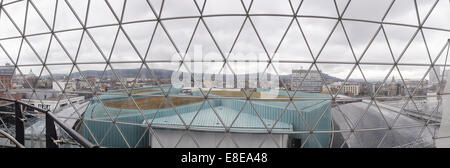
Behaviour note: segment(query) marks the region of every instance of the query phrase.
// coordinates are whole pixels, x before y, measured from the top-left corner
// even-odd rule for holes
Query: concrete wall
[[[235,148],[236,146],[233,142],[229,137],[231,136],[236,143],[240,148],[259,148],[259,146],[265,138],[265,142],[260,146],[263,148],[279,148],[277,147],[285,148],[287,147],[288,137],[287,135],[277,134],[272,134],[273,139],[267,134],[236,133],[231,133],[229,136],[224,138],[219,147],[226,148]],[[189,135],[188,134],[185,135],[177,146],[179,148],[193,148],[197,147],[190,135],[195,138],[200,147],[205,148],[215,148],[218,143],[219,143],[225,134],[222,132],[195,132],[191,131]],[[152,148],[160,148],[162,147],[160,143],[166,148],[173,148],[177,144],[180,137],[185,134],[185,130],[161,129],[154,129],[159,139],[159,143],[156,137],[149,134],[150,138],[150,143]],[[278,146],[274,143],[276,142]]]

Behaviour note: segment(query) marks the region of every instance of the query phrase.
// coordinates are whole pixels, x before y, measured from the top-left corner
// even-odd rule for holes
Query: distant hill
[[[325,80],[332,80],[338,82],[343,82],[344,80],[345,79],[336,78],[338,77],[331,76],[325,73],[323,73],[323,76]],[[290,75],[281,75],[281,79],[288,80],[290,80],[292,77],[292,75],[288,74]]]
[[[138,73],[139,73],[139,77],[152,78],[152,76],[150,72],[146,69],[142,69],[140,73],[138,69],[115,69],[114,72],[116,72],[119,77],[124,78],[135,78]],[[170,79],[173,72],[173,71],[169,70],[159,69],[152,69],[153,73],[161,79]],[[90,70],[85,70],[87,71],[82,71],[82,73],[85,77],[94,76],[99,78],[103,75],[103,71]],[[107,78],[113,78],[116,76],[115,75],[112,70],[107,70],[103,76]],[[80,72],[76,72],[72,74],[73,79],[74,78],[79,78],[80,76]],[[54,74],[55,78],[57,76],[66,76],[68,75],[58,74]]]
[[[139,71],[139,69],[116,69],[114,70],[120,78],[135,78],[137,74]],[[160,79],[170,79],[173,72],[172,70],[158,69],[152,69],[153,73]],[[98,77],[98,78],[102,76],[103,71],[90,70],[82,71],[82,72],[85,77],[93,76]],[[150,72],[146,69],[141,69],[143,70],[139,73],[139,77],[152,78],[152,76]],[[324,75],[325,80],[344,81],[343,79],[337,78],[324,73],[323,75]],[[109,78],[115,78],[115,76],[112,70],[107,70],[104,75],[104,77]],[[285,80],[289,80],[291,79],[291,75],[281,75],[281,79]],[[72,78],[77,78],[81,77],[79,72],[76,72],[72,74]],[[54,77],[63,77],[67,76],[67,74],[53,74]]]

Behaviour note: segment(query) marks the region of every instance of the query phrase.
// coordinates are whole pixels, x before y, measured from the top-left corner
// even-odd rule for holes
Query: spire
[[[35,76],[35,75],[30,67],[30,70],[28,74],[30,76]]]

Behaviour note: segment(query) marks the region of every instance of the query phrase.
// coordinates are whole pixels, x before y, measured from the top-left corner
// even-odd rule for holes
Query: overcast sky
[[[277,47],[293,17],[284,17],[293,14],[288,0],[254,0],[249,14],[277,14],[285,16],[251,16],[252,24],[247,20],[229,58],[228,54],[242,24],[246,16],[217,16],[224,14],[246,14],[240,0],[208,0],[202,14],[216,17],[203,17],[207,27],[201,21],[198,27],[186,56],[187,61],[202,52],[204,60],[215,60],[220,62],[207,62],[203,64],[204,71],[217,73],[222,67],[222,53],[231,60],[255,60],[268,61],[267,52],[271,58],[276,51],[274,60],[287,61],[298,61],[294,63],[274,63],[275,70],[282,74],[289,74],[292,69],[309,68],[310,63],[298,63],[314,61],[296,22],[294,21],[277,51]],[[50,31],[32,6],[36,6],[49,25],[55,25],[56,35],[74,60],[82,33],[81,26],[65,2],[60,0],[57,7],[56,22],[53,24],[56,0],[35,0],[29,8],[25,25],[26,1],[5,5],[0,14],[0,43],[16,62],[21,41],[20,34],[6,15],[5,10],[21,30],[26,25],[25,35],[32,35],[26,37],[42,60],[49,64],[64,63],[72,63],[54,37],[50,46],[51,34],[34,35]],[[332,31],[337,19],[316,18],[310,16],[319,16],[337,18],[337,12],[333,0],[306,0],[302,3],[298,0],[291,0],[294,10],[301,4],[298,20],[314,57],[320,62],[354,62],[362,56],[364,50],[380,25],[375,23],[345,20]],[[122,0],[109,1],[116,15],[120,18],[123,11],[123,28],[142,57],[149,61],[179,61],[180,57],[162,27],[158,24],[150,49],[146,52],[156,24],[154,14],[145,0],[128,0],[124,9]],[[111,56],[111,62],[126,61],[140,61],[140,58],[128,41],[124,33],[120,30],[115,48],[111,50],[118,28],[114,15],[103,0],[91,0],[87,23],[85,23],[87,0],[68,0],[71,6],[83,23],[90,27],[89,32],[97,43],[106,57]],[[419,64],[431,64],[427,53],[426,42],[432,59],[435,59],[450,37],[450,5],[448,0],[440,0],[423,26],[442,29],[442,31],[423,28],[423,37],[420,31],[401,59],[399,63]],[[380,22],[392,0],[352,0],[342,18],[365,20]],[[184,55],[198,19],[193,18],[163,20],[162,23],[179,51]],[[418,21],[413,0],[397,0],[383,21],[392,23],[418,26]],[[384,26],[395,60],[400,55],[417,28],[409,26],[388,25]],[[380,32],[360,61],[364,63],[394,63],[384,35]],[[161,18],[168,18],[200,15],[193,0],[166,0],[162,9]],[[87,34],[84,34],[77,60],[80,63],[105,61]],[[317,67],[323,72],[344,79],[352,68],[352,64],[340,64],[318,63]],[[360,65],[365,77],[370,80],[384,79],[391,65]],[[429,67],[426,66],[400,66],[399,69],[405,79],[421,79]],[[22,65],[42,64],[28,45],[23,45],[17,64]],[[267,63],[241,63],[229,63],[234,72],[243,73],[247,71],[264,70]],[[427,15],[435,1],[431,0],[417,0],[418,10],[421,23]],[[178,69],[178,63],[149,63],[150,68]],[[70,73],[71,65],[53,65],[49,67],[53,73]],[[82,70],[104,70],[105,64],[78,64]],[[115,69],[132,68],[140,68],[141,64],[137,63],[111,64]],[[32,69],[37,75],[43,66],[26,66],[20,68],[25,74]],[[160,13],[161,0],[150,0],[155,12]],[[3,50],[0,49],[0,64],[11,63]],[[338,10],[342,13],[348,0],[337,0]],[[361,79],[362,73],[357,68],[350,78]],[[333,34],[319,56],[318,55],[331,30]],[[435,63],[444,65],[446,53]],[[208,27],[219,46],[221,53],[208,32]],[[347,34],[355,55],[355,58],[344,34]],[[262,45],[254,29],[253,24],[261,38]],[[390,75],[399,78],[398,72],[394,72]],[[202,7],[204,2],[200,0],[196,4]],[[250,6],[250,1],[244,0],[246,7]],[[12,0],[3,0],[4,5]],[[275,72],[271,67],[268,72]],[[112,25],[108,26],[94,27],[101,25]],[[194,57],[201,60],[203,57]]]

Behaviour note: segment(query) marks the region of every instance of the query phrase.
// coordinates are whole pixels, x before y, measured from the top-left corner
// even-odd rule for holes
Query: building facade
[[[5,66],[0,66],[0,89],[11,89],[13,88],[12,79],[14,75],[14,70],[15,68],[11,66],[7,66],[10,64],[6,64]]]
[[[300,92],[315,93],[319,93],[322,91],[322,87],[323,83],[320,74],[320,72],[316,70],[311,70],[308,74],[308,70],[304,70],[300,69],[301,70],[292,70],[291,86],[291,90],[296,90]]]
[[[440,70],[440,66],[434,66],[434,70],[436,71],[430,70],[429,73],[430,82],[433,83],[439,83],[439,82],[441,79],[442,74],[441,74]]]
[[[360,94],[361,90],[361,85],[357,83],[345,83],[345,84],[342,82],[333,82],[335,83],[328,84],[328,88],[331,92],[332,94],[336,94],[337,93],[341,95],[353,96],[357,96]],[[323,93],[329,93],[327,90],[326,86],[324,84],[322,91],[323,89]],[[342,88],[342,89],[339,88],[343,87]]]

